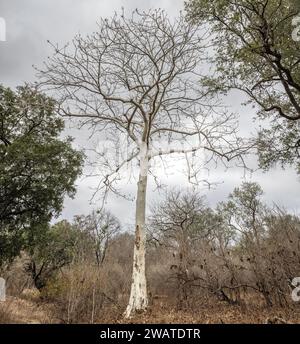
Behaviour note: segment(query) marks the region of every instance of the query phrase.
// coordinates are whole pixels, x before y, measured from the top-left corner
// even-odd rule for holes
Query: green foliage
[[[300,167],[299,150],[300,146],[299,135],[300,109],[300,43],[293,40],[292,35],[294,28],[293,19],[300,15],[300,6],[299,1],[291,0],[217,0],[213,1],[203,0],[190,0],[185,4],[189,19],[209,25],[214,46],[214,53],[212,59],[216,68],[214,77],[206,77],[205,81],[209,92],[228,92],[233,89],[237,89],[246,93],[251,104],[257,109],[258,117],[262,119],[269,119],[270,127],[262,130],[258,138],[258,152],[260,159],[260,166],[267,169],[276,163],[295,165],[300,174]]]
[[[243,241],[244,237],[250,242],[254,242],[259,243],[261,238],[264,234],[264,220],[267,213],[267,209],[261,199],[263,191],[258,183],[245,182],[239,187],[234,189],[234,190],[229,196],[227,202],[221,202],[218,206],[218,210],[228,224],[232,229],[234,231],[239,234],[239,236]]]
[[[37,231],[31,238],[28,248],[28,253],[30,258],[25,267],[26,271],[30,274],[36,287],[40,289],[44,288],[50,278],[53,278],[58,270],[72,262],[76,253],[77,243],[81,238],[82,234],[79,229],[65,221],[61,221],[55,225],[48,227],[44,230]]]
[[[0,227],[1,245],[0,262],[14,257],[21,249],[28,231],[43,228],[50,220],[54,216],[58,215],[62,208],[65,195],[72,197],[75,192],[74,184],[81,171],[83,159],[83,154],[73,149],[71,145],[71,138],[61,140],[60,135],[64,127],[64,121],[55,113],[55,101],[27,86],[18,88],[15,92],[0,85]]]

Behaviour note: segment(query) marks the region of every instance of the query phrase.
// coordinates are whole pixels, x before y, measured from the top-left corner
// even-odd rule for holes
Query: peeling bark
[[[133,265],[132,280],[130,296],[128,305],[124,314],[126,318],[130,317],[133,313],[138,312],[145,311],[148,305],[147,287],[145,269],[145,251],[146,247],[145,218],[146,199],[148,166],[148,154],[147,147],[141,147],[140,154],[140,172],[137,190],[136,209],[136,220],[135,239],[134,248]]]

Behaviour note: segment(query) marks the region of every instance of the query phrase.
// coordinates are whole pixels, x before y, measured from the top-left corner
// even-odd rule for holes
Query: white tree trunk
[[[145,221],[146,199],[148,168],[148,153],[147,146],[142,145],[140,151],[140,172],[137,190],[136,209],[136,218],[135,239],[134,248],[133,265],[132,280],[130,296],[128,305],[124,314],[126,318],[130,317],[133,313],[146,310],[148,303],[147,289],[145,269],[145,248],[146,242]]]

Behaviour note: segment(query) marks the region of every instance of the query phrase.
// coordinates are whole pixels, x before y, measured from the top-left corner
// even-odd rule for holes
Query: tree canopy
[[[215,74],[206,79],[209,90],[213,92],[227,92],[233,89],[243,91],[247,95],[249,102],[258,108],[257,114],[260,119],[269,119],[271,124],[260,131],[258,139],[258,150],[261,168],[268,168],[278,161],[281,165],[294,164],[300,173],[299,149],[300,143],[298,132],[300,117],[300,55],[299,42],[295,42],[295,20],[300,12],[299,2],[292,0],[217,0],[213,1],[201,0],[191,0],[186,3],[188,17],[192,20],[209,26],[214,46],[214,53],[212,59],[215,66]]]
[[[24,233],[50,221],[51,217],[58,215],[62,209],[65,195],[74,196],[76,179],[80,175],[83,158],[83,154],[72,148],[72,138],[61,139],[60,136],[64,128],[64,122],[57,114],[55,108],[55,102],[50,98],[27,86],[19,87],[16,91],[0,86],[0,215],[1,257],[6,252],[13,256],[18,253],[24,241]]]

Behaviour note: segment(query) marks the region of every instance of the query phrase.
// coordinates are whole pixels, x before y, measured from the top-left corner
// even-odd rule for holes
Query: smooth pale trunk
[[[128,305],[124,314],[128,319],[133,313],[146,310],[148,303],[147,289],[145,269],[145,247],[146,243],[145,222],[146,196],[148,167],[148,155],[147,149],[141,149],[140,158],[140,172],[137,190],[136,209],[136,219],[135,238],[133,262],[132,282],[130,296]]]

